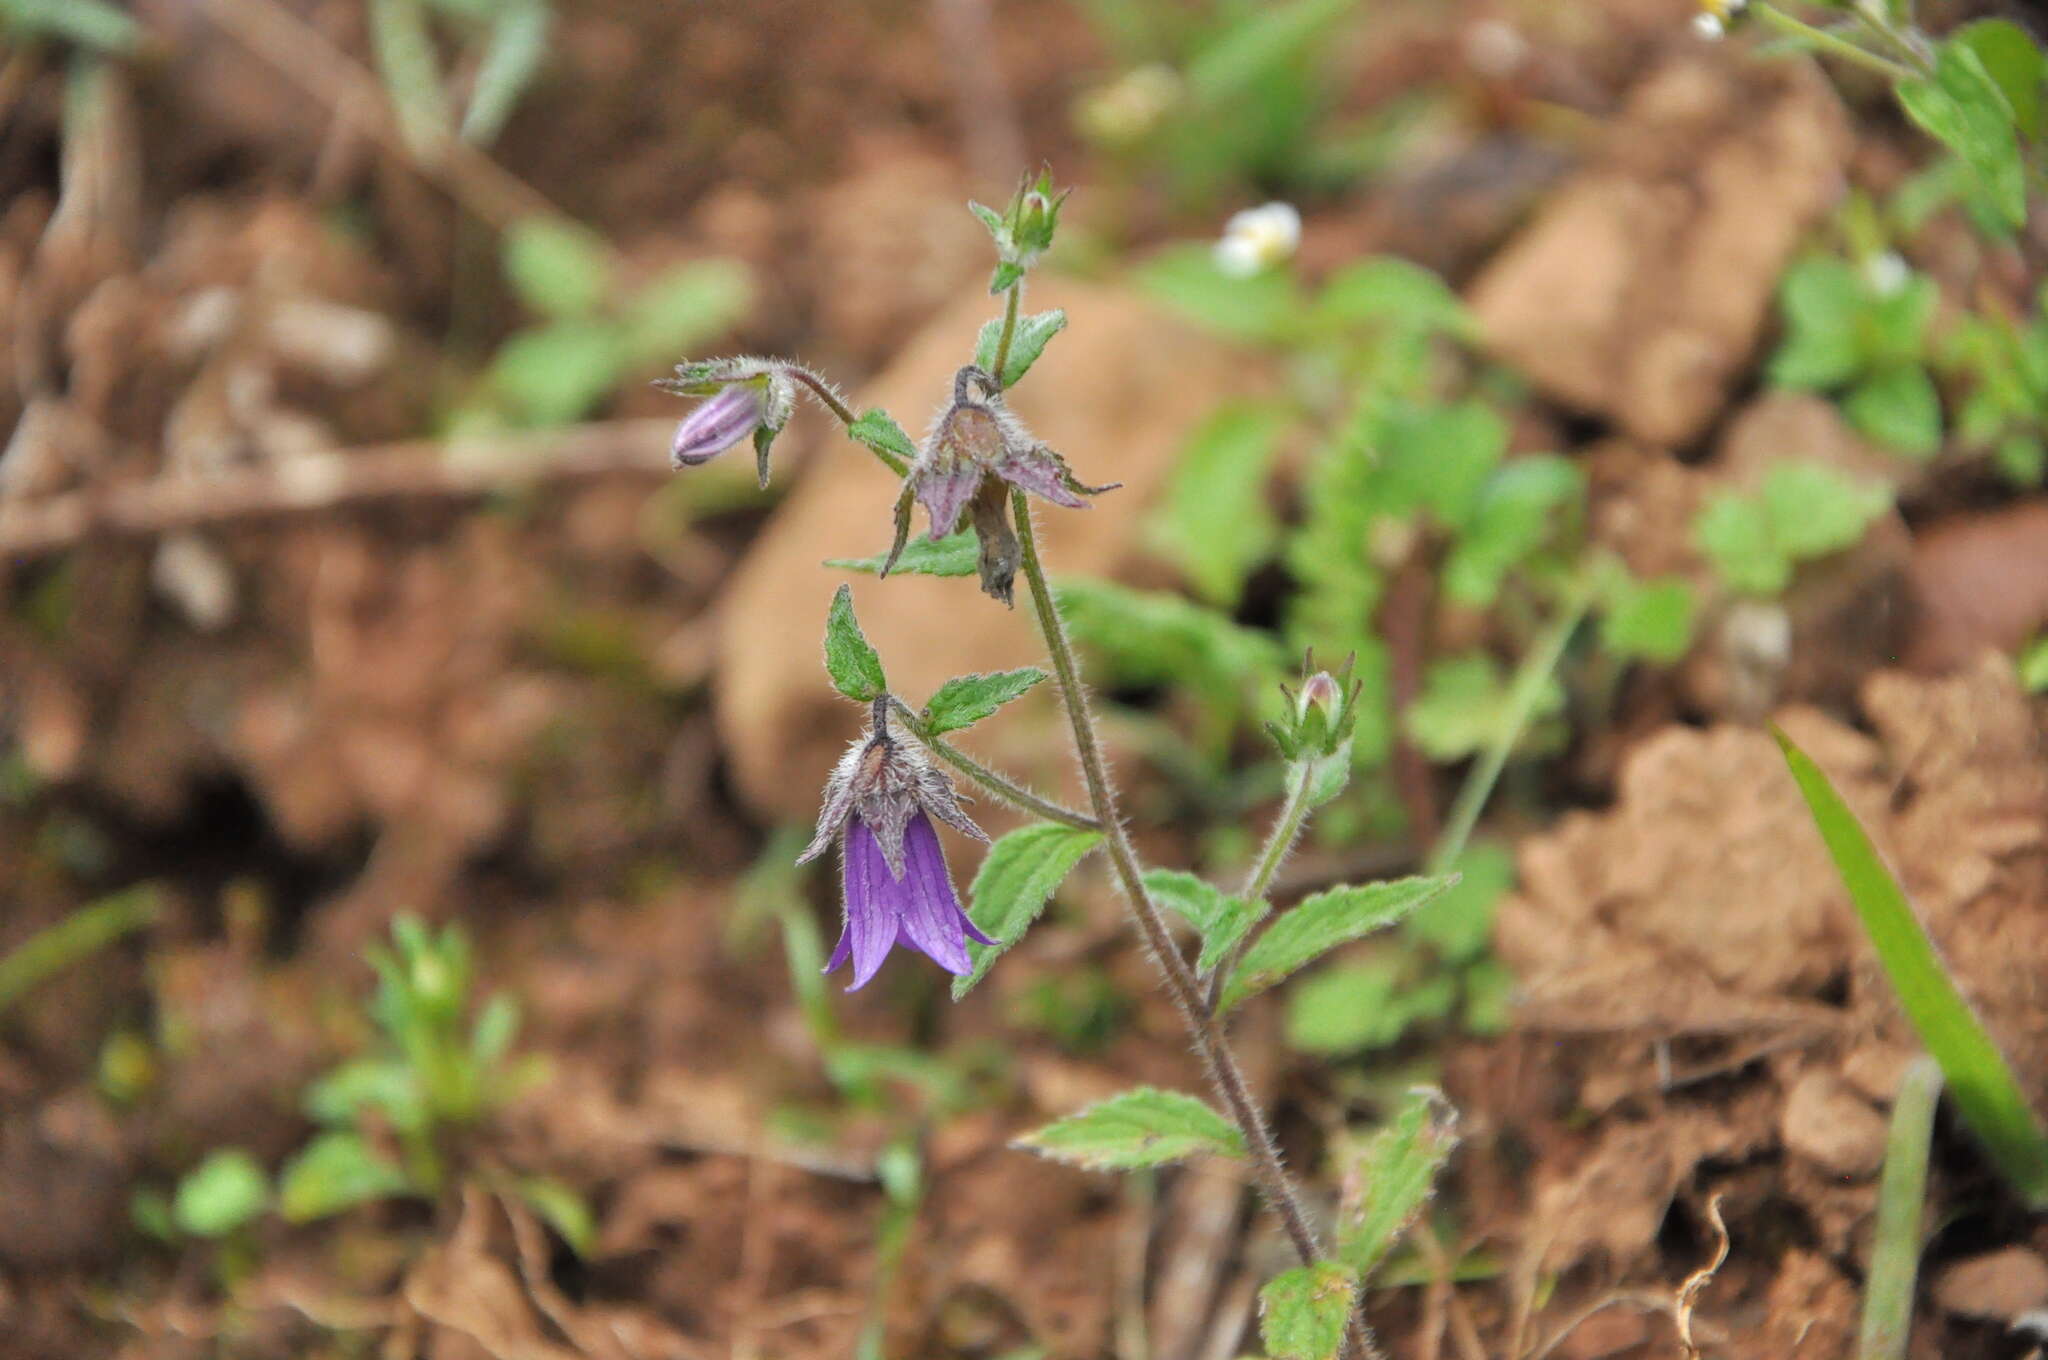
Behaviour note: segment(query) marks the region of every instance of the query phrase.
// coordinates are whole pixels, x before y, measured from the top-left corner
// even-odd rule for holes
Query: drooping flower
[[[1221,271],[1233,277],[1249,277],[1291,258],[1299,246],[1302,226],[1300,214],[1293,205],[1277,201],[1235,213],[1226,223],[1223,234],[1214,247],[1215,262]]]
[[[896,507],[895,538],[882,574],[889,573],[907,541],[913,501],[923,503],[930,518],[930,537],[936,541],[952,533],[966,510],[981,544],[981,578],[984,591],[1008,604],[1020,549],[1009,520],[1005,484],[1067,508],[1087,508],[1082,496],[1100,494],[1121,484],[1089,486],[1078,481],[1057,452],[1035,439],[1004,403],[999,386],[986,370],[970,364],[957,372],[952,400],[938,415],[906,480]]]
[[[893,947],[900,943],[921,951],[950,973],[966,974],[972,967],[964,942],[996,943],[976,928],[959,903],[932,818],[985,842],[989,837],[961,810],[952,783],[933,766],[920,748],[893,736],[887,728],[887,695],[876,702],[873,726],[849,748],[827,783],[815,835],[797,862],[809,862],[837,838],[842,844],[844,920],[841,936],[824,971],[831,972],[851,958],[855,970],[849,992],[870,982]]]
[[[794,411],[796,385],[791,365],[783,361],[752,357],[735,357],[677,365],[675,378],[658,380],[652,385],[679,395],[707,398],[679,424],[671,446],[672,465],[678,469],[701,464],[751,435],[756,449],[759,483],[765,488],[768,482],[770,447]]]
[[[677,468],[702,464],[753,433],[761,424],[765,405],[761,391],[751,384],[735,384],[726,387],[701,404],[679,423],[672,443],[671,454],[672,465]]]

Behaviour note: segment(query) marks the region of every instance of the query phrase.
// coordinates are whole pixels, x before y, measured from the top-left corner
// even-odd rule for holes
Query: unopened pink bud
[[[753,383],[733,383],[703,402],[678,425],[671,449],[672,465],[678,468],[701,464],[751,435],[761,424],[766,409],[761,388]]]

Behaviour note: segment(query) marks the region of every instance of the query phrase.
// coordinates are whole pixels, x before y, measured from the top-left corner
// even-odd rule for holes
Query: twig
[[[1698,1297],[1711,1282],[1727,1259],[1730,1249],[1730,1239],[1721,1210],[1722,1194],[1716,1193],[1710,1197],[1707,1206],[1707,1216],[1716,1234],[1717,1241],[1715,1253],[1705,1265],[1688,1276],[1677,1292],[1671,1313],[1687,1360],[1698,1360],[1699,1352],[1692,1335],[1692,1318]]]
[[[663,419],[597,423],[538,433],[514,433],[453,441],[418,440],[297,456],[273,465],[206,477],[169,476],[85,489],[29,501],[0,502],[0,562],[16,563],[54,553],[89,539],[128,539],[233,522],[281,517],[388,500],[418,498],[467,498],[537,483],[580,479],[618,472],[665,474],[669,469],[664,450],[672,422]]]

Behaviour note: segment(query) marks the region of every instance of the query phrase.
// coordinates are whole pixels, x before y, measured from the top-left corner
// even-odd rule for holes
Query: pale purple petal
[[[704,401],[678,425],[671,447],[672,465],[678,468],[701,464],[749,436],[762,422],[765,409],[762,393],[757,386],[748,383],[728,385],[714,396]]]
[[[849,922],[842,925],[842,932],[829,960],[821,971],[828,974],[834,971],[845,963],[850,954],[852,932]]]
[[[963,916],[950,880],[942,849],[929,817],[920,812],[908,825],[905,848],[906,874],[900,886],[898,911],[907,941],[952,974],[965,974],[972,968],[964,943],[962,925]]]
[[[873,978],[896,941],[898,925],[895,903],[902,890],[892,879],[875,835],[857,816],[849,821],[843,848],[846,925],[855,975],[846,991],[858,990]]]
[[[980,485],[983,471],[971,461],[961,460],[945,471],[927,469],[919,473],[916,479],[917,497],[924,505],[930,517],[930,537],[935,541],[953,533],[962,511]]]

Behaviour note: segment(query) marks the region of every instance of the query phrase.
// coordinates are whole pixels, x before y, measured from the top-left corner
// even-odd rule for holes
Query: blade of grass
[[[1847,889],[1865,931],[1913,1026],[1941,1068],[1960,1112],[2008,1181],[2034,1208],[2048,1206],[2048,1142],[2008,1064],[1951,979],[1901,887],[1854,816],[1817,765],[1786,737],[1773,731]]]
[[[1934,1112],[1943,1083],[1940,1065],[1925,1054],[1910,1064],[1894,1103],[1880,1190],[1858,1351],[1859,1360],[1906,1360],[1917,1270],[1922,1245],[1921,1225]]]
[[[111,895],[82,908],[26,940],[0,960],[0,1016],[37,985],[155,919],[160,905],[153,885],[143,884]]]

